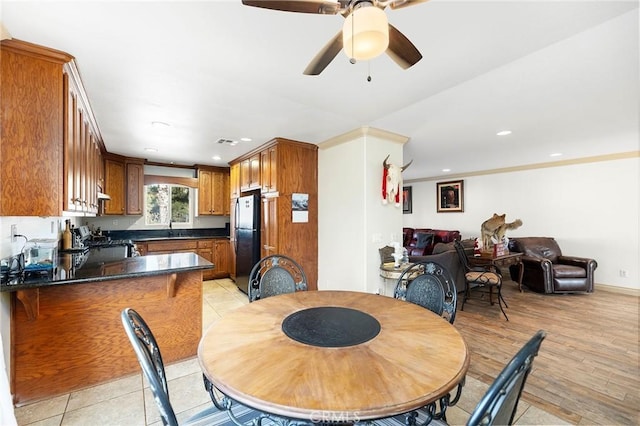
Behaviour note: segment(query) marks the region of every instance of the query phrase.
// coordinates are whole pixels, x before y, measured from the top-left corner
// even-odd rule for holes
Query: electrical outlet
[[[628,276],[628,271],[623,269],[622,268],[619,272],[620,277],[627,278]]]
[[[16,242],[17,240],[16,236],[17,234],[17,226],[16,224],[12,224],[11,227],[11,242]]]

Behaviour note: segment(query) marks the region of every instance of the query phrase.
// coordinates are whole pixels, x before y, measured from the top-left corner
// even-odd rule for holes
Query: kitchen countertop
[[[209,269],[215,267],[212,263],[194,253],[175,253],[130,257],[111,261],[95,263],[86,262],[79,270],[69,266],[73,264],[72,256],[66,258],[60,254],[58,264],[49,275],[36,278],[10,281],[0,284],[0,292],[6,292],[52,286],[91,283],[110,280],[168,274],[188,271]]]

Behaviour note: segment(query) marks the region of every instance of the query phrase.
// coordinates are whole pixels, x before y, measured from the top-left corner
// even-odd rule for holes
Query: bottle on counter
[[[65,228],[63,232],[62,241],[62,249],[64,250],[68,250],[72,248],[72,235],[70,219],[66,219],[68,220],[65,220]]]

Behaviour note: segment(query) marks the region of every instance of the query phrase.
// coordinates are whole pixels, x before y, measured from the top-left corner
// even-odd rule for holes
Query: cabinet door
[[[116,160],[106,159],[105,162],[105,183],[106,193],[112,198],[104,202],[104,214],[109,215],[123,215],[125,211],[125,167],[124,163]]]
[[[230,215],[230,206],[229,202],[230,198],[230,173],[223,173],[223,194],[222,198],[223,210],[223,215],[228,216]]]
[[[80,211],[81,207],[79,195],[77,192],[75,183],[79,172],[79,168],[76,156],[77,150],[76,146],[78,133],[77,124],[77,107],[78,97],[75,88],[70,80],[68,73],[64,73],[63,78],[65,96],[64,101],[64,124],[63,128],[64,142],[63,166],[64,188],[64,199],[63,210],[71,212]]]
[[[213,240],[197,240],[197,254],[215,265],[214,258],[213,248],[214,244]],[[203,270],[203,279],[211,279],[214,275],[216,269],[210,269],[206,270]]]
[[[237,163],[230,166],[230,198],[236,198],[240,197],[240,163]]]
[[[126,214],[131,215],[143,215],[143,203],[144,181],[144,167],[142,163],[138,163],[128,162],[126,165],[126,171],[127,175],[126,180],[127,195],[126,200]]]
[[[212,209],[211,214],[216,215],[224,215],[225,207],[227,203],[225,197],[226,193],[224,190],[224,173],[216,171],[212,173],[212,177],[211,202]]]
[[[260,152],[251,157],[242,161],[240,165],[240,187],[242,191],[245,191],[253,189],[257,189],[261,187],[260,176]]]
[[[214,240],[214,249],[213,262],[215,266],[214,271],[214,276],[220,278],[229,276],[229,249],[230,245],[228,240],[218,239],[220,240]]]
[[[261,152],[261,182],[262,192],[277,192],[277,146],[273,146]]]
[[[213,210],[212,201],[212,190],[213,172],[208,170],[198,170],[198,215],[211,215]]]
[[[261,232],[261,257],[279,253],[278,242],[278,226],[277,222],[278,218],[277,214],[278,202],[278,197],[263,197],[262,199],[263,205],[261,223],[262,221]]]

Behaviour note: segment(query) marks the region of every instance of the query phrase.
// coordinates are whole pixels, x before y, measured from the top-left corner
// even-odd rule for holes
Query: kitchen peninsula
[[[0,285],[0,292],[11,292],[11,331],[12,339],[11,362],[11,385],[15,403],[20,404],[69,392],[112,380],[139,371],[137,360],[123,331],[119,315],[123,308],[132,307],[142,314],[152,329],[163,351],[163,360],[168,363],[195,356],[202,329],[202,271],[213,268],[213,264],[194,253],[177,253],[134,257],[102,263],[78,273],[62,276],[60,271],[65,269],[65,255],[61,255],[54,279]]]

